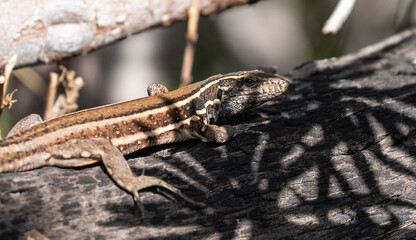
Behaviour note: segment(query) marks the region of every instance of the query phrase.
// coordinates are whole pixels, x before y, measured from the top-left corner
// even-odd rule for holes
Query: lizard
[[[124,156],[130,153],[152,146],[195,139],[223,143],[240,134],[259,133],[248,129],[265,123],[247,123],[234,126],[230,125],[216,125],[217,121],[228,119],[276,97],[285,92],[288,88],[290,80],[282,76],[268,73],[258,70],[251,70],[213,76],[199,82],[171,91],[161,84],[151,84],[148,88],[148,97],[78,111],[44,121],[37,115],[31,115],[17,124],[10,132],[6,139],[0,141],[0,173],[28,171],[33,169],[49,166],[68,168],[87,166],[101,161],[107,172],[117,185],[132,195],[143,216],[144,208],[138,192],[149,187],[162,187],[176,194],[188,202],[198,206],[205,207],[204,203],[197,202],[184,195],[179,189],[156,177],[143,175],[139,176],[134,176]]]

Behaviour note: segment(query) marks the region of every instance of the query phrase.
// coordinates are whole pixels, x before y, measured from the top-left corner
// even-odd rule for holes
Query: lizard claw
[[[134,197],[134,199],[139,209],[140,214],[142,219],[144,218],[145,214],[144,206],[137,191],[133,193]]]
[[[242,124],[235,126],[235,131],[236,129],[235,135],[246,134],[251,134],[260,135],[264,133],[265,132],[261,131],[249,130],[250,128],[258,126],[265,125],[271,123],[271,121],[269,120],[264,120],[266,121],[261,121],[259,122]]]

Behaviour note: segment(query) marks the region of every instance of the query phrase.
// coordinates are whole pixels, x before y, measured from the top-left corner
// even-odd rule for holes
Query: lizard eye
[[[249,87],[254,86],[256,82],[254,78],[250,77],[249,77],[245,80],[244,84]]]

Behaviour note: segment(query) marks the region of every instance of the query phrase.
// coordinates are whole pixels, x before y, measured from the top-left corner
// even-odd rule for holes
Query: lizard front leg
[[[220,126],[211,124],[206,125],[202,127],[199,136],[203,141],[211,141],[219,143],[224,143],[230,140],[236,136],[242,134],[254,134],[259,135],[264,134],[260,131],[249,130],[249,128],[266,124],[271,121],[263,121],[255,123],[247,124],[243,124],[235,126],[227,125]]]
[[[240,124],[235,126],[229,125],[223,125],[221,126],[213,124],[208,124],[206,119],[204,115],[196,116],[195,119],[191,124],[190,128],[191,134],[200,139],[206,142],[208,141],[220,143],[224,143],[241,134],[253,134],[260,135],[264,132],[250,130],[250,128],[257,126],[264,125],[270,123],[269,120],[258,122],[252,123]]]
[[[109,140],[102,138],[93,138],[89,139],[72,139],[60,145],[62,146],[54,146],[55,152],[53,157],[56,162],[65,162],[65,155],[73,154],[69,161],[76,161],[77,159],[80,161],[97,161],[102,160],[105,167],[108,173],[117,184],[119,186],[126,191],[132,194],[141,212],[142,218],[144,215],[144,208],[139,196],[138,191],[151,187],[161,187],[167,189],[176,194],[188,202],[196,206],[205,207],[205,204],[194,201],[183,194],[179,189],[156,177],[142,175],[138,177],[134,176],[126,160],[120,151],[116,147],[111,144]],[[76,151],[78,154],[74,155],[74,146],[78,146]],[[55,166],[60,164],[54,163]]]

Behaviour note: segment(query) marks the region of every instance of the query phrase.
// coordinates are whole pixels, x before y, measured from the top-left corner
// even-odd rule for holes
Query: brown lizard
[[[134,176],[123,155],[131,153],[147,147],[197,138],[202,140],[223,143],[241,133],[256,133],[247,129],[260,124],[243,124],[235,126],[228,125],[216,126],[217,119],[228,119],[246,110],[272,99],[286,91],[289,85],[289,80],[281,76],[271,74],[257,70],[253,70],[213,76],[207,79],[170,92],[162,85],[150,85],[148,97],[84,110],[61,116],[44,122],[36,115],[25,119],[14,128],[6,139],[0,142],[0,172],[13,172],[26,171],[45,166],[70,167],[78,167],[92,164],[102,161],[108,173],[119,186],[133,195],[142,213],[144,212],[138,191],[153,186],[163,187],[177,194],[190,203],[200,206],[206,206],[188,198],[178,189],[158,178],[150,176]]]

